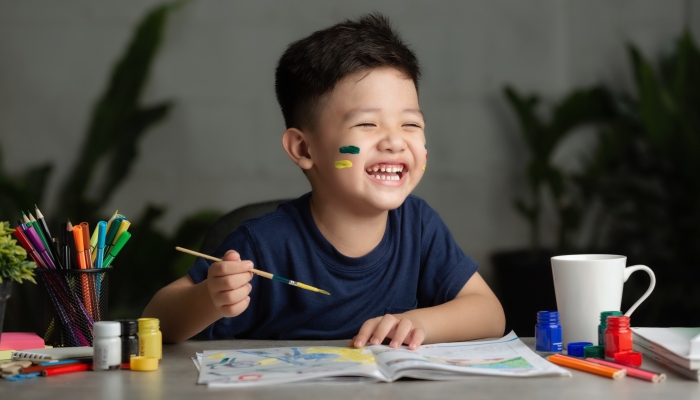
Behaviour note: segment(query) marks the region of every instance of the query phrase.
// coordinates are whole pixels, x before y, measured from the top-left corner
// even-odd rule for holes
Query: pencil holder
[[[92,346],[93,340],[93,323],[107,318],[108,308],[108,301],[109,273],[113,267],[98,269],[36,269],[39,286],[39,303],[41,307],[39,314],[39,335],[43,337],[46,344],[56,347],[69,347]]]

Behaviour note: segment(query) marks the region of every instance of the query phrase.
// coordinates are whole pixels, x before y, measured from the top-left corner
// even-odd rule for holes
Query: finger
[[[348,347],[354,347],[356,339],[357,339],[357,336],[356,336],[352,338],[348,344]]]
[[[246,310],[250,303],[250,297],[245,297],[240,301],[234,304],[230,305],[222,306],[221,311],[222,315],[226,317],[235,317],[241,314]]]
[[[381,320],[374,331],[374,332],[369,342],[373,345],[377,345],[381,344],[386,337],[394,330],[399,320],[394,316],[390,314],[386,314]]]
[[[228,261],[240,261],[241,259],[240,254],[234,250],[228,250],[224,255],[221,260]]]
[[[214,293],[222,292],[237,289],[249,283],[252,279],[252,274],[244,273],[237,274],[229,275],[217,277],[212,278],[210,286],[210,290]]]
[[[377,317],[366,321],[362,326],[360,330],[355,338],[354,346],[358,348],[365,346],[365,345],[371,336],[382,317]]]
[[[210,268],[208,275],[210,277],[216,277],[223,276],[248,272],[253,269],[253,262],[246,260],[244,261],[227,261],[217,262],[213,264]]]
[[[228,306],[233,305],[241,301],[248,296],[252,290],[252,285],[248,284],[240,288],[233,290],[226,291],[218,293],[214,296],[215,300],[215,303],[221,306]]]
[[[408,348],[411,350],[416,350],[423,342],[425,338],[425,331],[420,328],[415,328],[411,333],[410,337],[407,341]]]
[[[412,330],[413,326],[412,321],[409,319],[405,318],[400,320],[397,326],[391,342],[389,347],[397,348],[401,346],[401,345]]]

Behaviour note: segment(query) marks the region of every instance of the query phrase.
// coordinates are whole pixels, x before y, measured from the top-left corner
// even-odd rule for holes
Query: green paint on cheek
[[[358,154],[360,153],[360,149],[358,147],[354,146],[342,146],[344,147],[340,147],[339,152],[345,154]]]
[[[335,164],[335,168],[339,169],[343,169],[352,167],[352,162],[348,160],[337,160],[339,161],[335,161],[334,166]]]

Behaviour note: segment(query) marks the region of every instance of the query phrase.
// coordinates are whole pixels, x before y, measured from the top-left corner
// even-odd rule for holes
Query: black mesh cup
[[[39,335],[43,337],[46,344],[56,347],[69,347],[92,346],[93,340],[92,332],[93,328],[93,323],[107,318],[108,308],[108,301],[109,273],[113,267],[98,269],[73,269],[69,270],[57,269],[36,269],[39,287]]]

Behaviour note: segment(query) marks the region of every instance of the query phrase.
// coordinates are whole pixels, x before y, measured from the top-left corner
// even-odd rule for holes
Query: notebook
[[[3,332],[0,336],[0,350],[20,350],[41,348],[44,347],[44,340],[35,333],[31,332]]]
[[[25,360],[41,360],[45,361],[56,360],[70,359],[89,358],[93,357],[93,348],[85,346],[86,347],[74,347],[52,348],[30,349],[31,350],[16,351],[12,353],[12,361]]]
[[[634,335],[633,342],[644,350],[655,353],[661,357],[665,358],[683,368],[690,370],[700,370],[700,355],[690,354],[691,340],[700,333],[700,328],[631,328]]]
[[[517,377],[552,376],[571,376],[570,372],[551,363],[534,353],[512,333],[498,340],[433,344],[421,346],[415,352],[404,347],[395,349],[387,346],[371,346],[361,349],[323,346],[307,347],[287,347],[241,350],[222,350],[205,351],[201,359],[198,383],[216,387],[244,387],[248,386],[316,382],[390,382],[404,377],[431,380],[456,380],[480,375]]]

